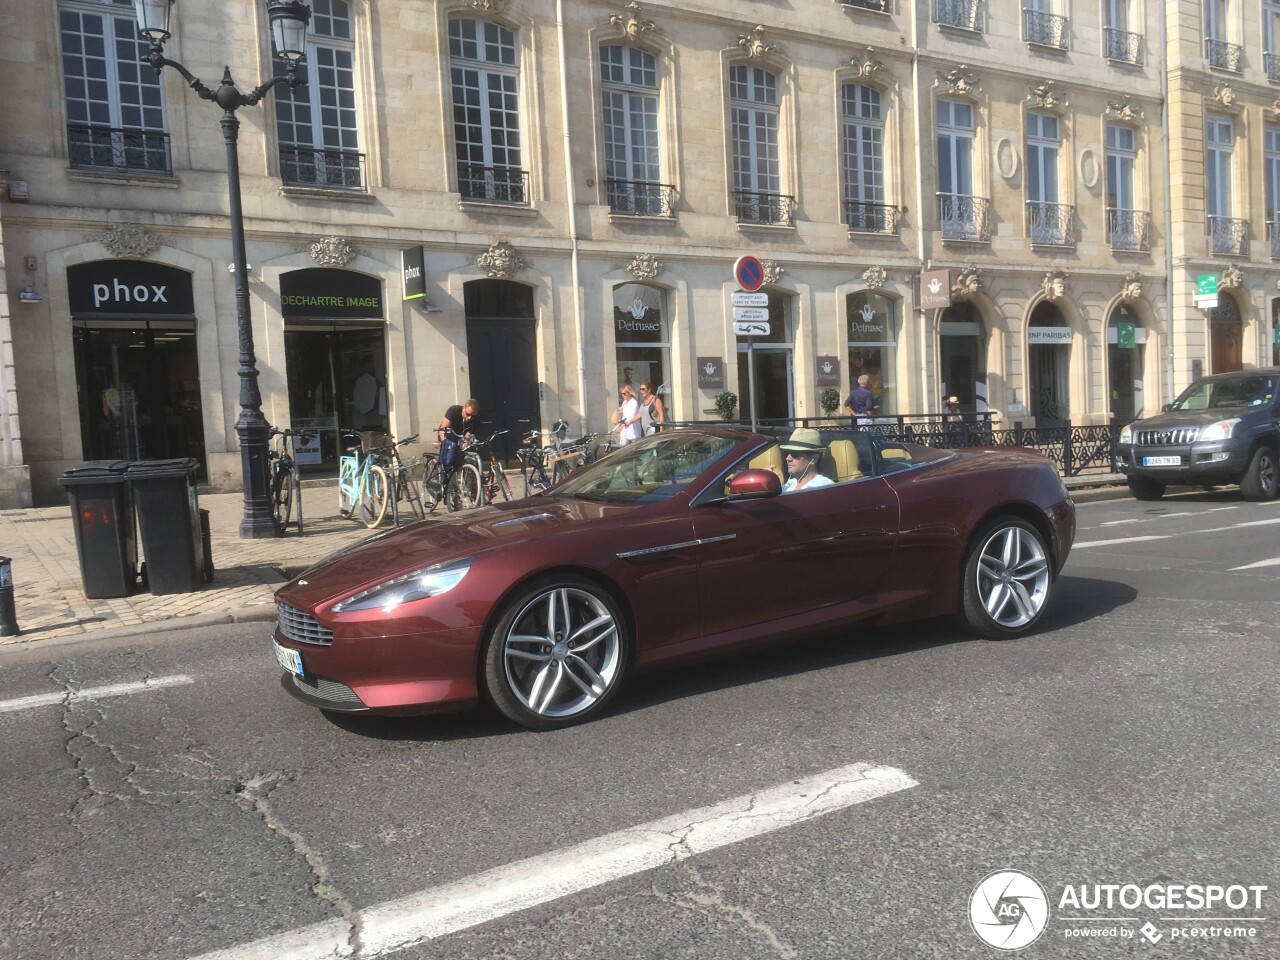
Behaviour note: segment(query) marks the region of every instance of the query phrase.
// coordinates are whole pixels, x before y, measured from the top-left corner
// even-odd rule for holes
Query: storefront
[[[1072,332],[1059,308],[1051,302],[1043,301],[1033,309],[1027,331],[1028,361],[1030,376],[1031,410],[1037,426],[1044,427],[1060,426],[1070,417],[1069,394],[1069,381]]]
[[[623,383],[625,368],[632,368],[635,384],[649,383],[661,398],[667,420],[678,420],[669,378],[670,362],[670,331],[668,315],[665,305],[665,292],[662,288],[636,283],[626,283],[615,288],[613,318],[616,349],[616,383]]]
[[[1107,336],[1110,413],[1120,425],[1127,424],[1144,411],[1144,366],[1147,332],[1132,307],[1122,303],[1115,307],[1108,322]]]
[[[308,268],[281,274],[280,285],[290,417],[292,429],[315,432],[315,442],[298,448],[296,460],[303,469],[322,469],[334,466],[341,452],[340,436],[346,431],[387,430],[389,424],[383,291],[380,279],[344,269]]]
[[[794,415],[794,400],[793,325],[791,315],[792,296],[768,291],[769,335],[750,338],[737,336],[739,417],[750,420],[753,413],[757,420],[790,420]],[[752,393],[749,370],[754,372],[754,397]]]
[[[67,276],[84,459],[159,459],[194,457],[200,464],[200,477],[206,476],[204,436],[191,273],[171,266],[140,260],[103,260],[69,266]]]
[[[953,304],[942,312],[939,328],[940,339],[941,397],[944,404],[947,397],[953,395],[958,397],[963,412],[982,412],[988,409],[986,354],[986,335],[978,309],[971,302],[963,301]]]
[[[898,327],[898,300],[870,291],[859,291],[846,297],[846,314],[848,338],[849,376],[850,387],[856,386],[860,376],[866,374],[869,378],[868,386],[874,397],[876,415],[894,415],[899,412],[895,376],[895,350]]]

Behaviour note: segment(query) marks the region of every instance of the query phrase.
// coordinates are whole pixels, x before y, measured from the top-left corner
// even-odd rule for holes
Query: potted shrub
[[[738,398],[736,394],[728,390],[723,390],[715,396],[715,407],[721,419],[727,421],[732,419],[738,402]]]
[[[819,396],[819,404],[824,415],[828,417],[834,416],[840,405],[840,393],[834,388],[829,387],[822,390]]]

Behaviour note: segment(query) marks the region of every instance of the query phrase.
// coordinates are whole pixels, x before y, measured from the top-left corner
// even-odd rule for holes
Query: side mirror
[[[726,495],[732,501],[771,497],[779,495],[781,491],[781,482],[772,471],[763,469],[752,469],[743,471],[732,477],[727,486]]]

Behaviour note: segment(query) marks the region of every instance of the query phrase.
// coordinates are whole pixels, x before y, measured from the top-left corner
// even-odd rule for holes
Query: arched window
[[[1126,304],[1121,303],[1116,306],[1108,320],[1107,340],[1108,346],[1109,410],[1119,424],[1126,424],[1143,413],[1144,405],[1143,388],[1146,332],[1134,310]]]
[[[1233,372],[1242,369],[1243,322],[1239,307],[1232,295],[1224,290],[1219,290],[1217,307],[1210,311],[1209,318],[1211,349],[1211,373]]]
[[[950,395],[957,395],[963,412],[982,412],[988,409],[986,354],[986,337],[980,314],[971,302],[961,301],[943,311],[940,323],[940,355],[941,397],[943,401]]]
[[[897,300],[871,291],[859,291],[846,296],[846,329],[848,337],[848,362],[850,374],[850,388],[856,386],[860,375],[865,374],[869,377],[868,386],[874,396],[876,414],[891,415],[898,413],[895,379],[895,355],[896,337],[899,321],[899,304]]]
[[[614,324],[617,383],[627,382],[627,370],[632,372],[631,382],[636,386],[647,382],[662,399],[667,420],[678,419],[675,413],[670,381],[670,330],[665,291],[661,288],[639,283],[625,283],[614,288]]]

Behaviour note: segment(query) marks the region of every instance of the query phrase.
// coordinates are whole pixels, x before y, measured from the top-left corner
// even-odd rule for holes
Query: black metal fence
[[[892,417],[877,417],[874,424],[866,429],[885,438],[943,449],[956,449],[980,446],[997,447],[1004,446],[1034,449],[1053,462],[1063,476],[1072,477],[1092,473],[1111,473],[1114,469],[1116,446],[1121,425],[1114,420],[1102,425],[1076,426],[1067,421],[1058,426],[1025,427],[1019,420],[1010,428],[997,428],[988,414],[960,414],[958,419],[949,419],[940,414],[901,415]],[[799,427],[827,428],[852,426],[851,417],[830,417],[760,420],[757,425],[758,431],[768,434],[787,433]],[[673,426],[728,426],[750,429],[750,423],[739,420],[725,421],[690,421],[669,424]]]

